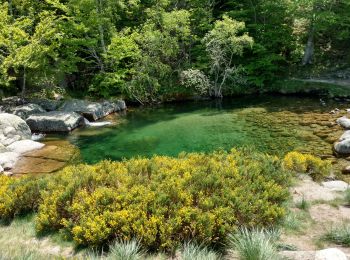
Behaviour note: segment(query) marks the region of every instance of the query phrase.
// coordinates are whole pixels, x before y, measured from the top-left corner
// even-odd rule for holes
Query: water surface
[[[103,120],[112,120],[114,125],[100,128],[86,128],[77,130],[65,138],[79,147],[84,161],[90,163],[94,163],[104,159],[119,160],[136,156],[144,156],[149,157],[155,154],[175,156],[183,151],[190,152],[208,152],[219,149],[230,149],[234,147],[251,146],[263,152],[280,155],[292,150],[296,150],[314,153],[319,155],[332,153],[331,144],[338,130],[332,123],[334,119],[330,116],[329,111],[341,105],[332,101],[322,105],[319,99],[276,96],[261,96],[257,97],[248,97],[219,101],[192,102],[173,104],[166,104],[158,107],[133,109],[124,115],[115,115]]]

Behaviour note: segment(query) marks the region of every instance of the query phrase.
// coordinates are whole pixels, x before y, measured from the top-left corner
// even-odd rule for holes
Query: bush
[[[244,228],[237,233],[229,236],[229,241],[232,248],[237,251],[239,256],[241,260],[273,260],[280,259],[277,252],[277,248],[274,242],[275,236],[273,232],[262,229],[255,229],[251,230]]]
[[[31,178],[25,177],[20,179],[16,178],[7,177],[2,175],[0,178],[0,220],[4,221],[8,221],[14,218],[15,216],[33,211],[38,208],[40,201],[40,192],[46,185],[46,179],[41,179]]]
[[[284,157],[283,164],[286,170],[293,171],[299,173],[305,173],[311,176],[315,181],[321,180],[330,174],[331,166],[331,162],[326,160],[325,161],[319,158],[309,154],[304,154],[297,152],[290,152]]]
[[[150,159],[137,158],[122,162],[111,162],[105,161],[93,166],[84,165],[69,167],[48,181],[47,189],[42,192],[42,199],[36,221],[37,232],[44,232],[61,229],[71,236],[78,245],[101,246],[112,240],[128,240],[137,237],[145,248],[152,250],[175,250],[181,242],[193,240],[210,244],[221,243],[229,232],[235,231],[237,225],[258,226],[271,225],[284,216],[285,211],[281,204],[288,198],[288,191],[285,187],[288,182],[288,176],[283,170],[280,162],[277,158],[246,151],[233,150],[229,152],[216,152],[210,155],[198,154],[183,154],[176,158],[157,156]]]
[[[60,231],[79,245],[97,247],[104,246],[114,240],[121,241],[129,241],[133,238],[137,238],[144,249],[152,251],[163,250],[173,252],[185,241],[212,246],[222,245],[228,233],[235,231],[237,226],[244,225],[248,227],[261,226],[268,226],[283,218],[285,211],[283,204],[289,197],[288,188],[290,174],[283,169],[281,161],[277,158],[247,150],[233,150],[229,152],[220,151],[208,155],[195,153],[191,154],[181,154],[177,159],[158,155],[150,159],[136,158],[121,162],[104,161],[92,166],[88,165],[69,166],[56,174],[40,178],[26,177],[19,179],[0,176],[0,219],[9,220],[16,215],[37,210],[35,225],[38,233]]]

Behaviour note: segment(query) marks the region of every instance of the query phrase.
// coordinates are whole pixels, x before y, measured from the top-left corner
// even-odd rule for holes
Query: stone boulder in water
[[[74,112],[51,111],[53,112],[42,113],[30,116],[26,121],[30,128],[34,132],[69,132],[82,125],[84,125],[84,118],[80,115]]]
[[[23,105],[14,107],[9,107],[11,108],[6,109],[6,112],[17,115],[18,116],[25,120],[26,119],[30,116],[30,115],[35,114],[46,112],[42,107],[36,104],[27,104]]]
[[[82,115],[90,121],[95,121],[115,112],[126,109],[126,106],[124,101],[111,102],[107,101],[100,103],[83,100],[72,99],[65,102],[59,110],[61,111],[70,112],[75,112]]]

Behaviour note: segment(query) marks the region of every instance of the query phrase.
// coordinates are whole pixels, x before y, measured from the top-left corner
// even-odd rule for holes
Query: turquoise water
[[[250,97],[219,101],[192,102],[173,104],[168,104],[152,108],[133,108],[124,115],[116,115],[104,120],[112,120],[115,125],[99,128],[86,128],[77,130],[68,136],[68,140],[80,148],[82,158],[85,162],[92,163],[105,159],[119,160],[136,156],[151,156],[155,154],[175,156],[183,151],[190,152],[208,152],[219,149],[230,149],[234,147],[251,146],[263,152],[274,154],[282,154],[292,150],[306,150],[315,153],[326,153],[331,152],[331,145],[318,136],[314,134],[313,126],[301,123],[304,114],[316,113],[314,115],[321,115],[330,111],[334,104],[321,105],[319,99],[273,96],[263,96],[259,97]]]

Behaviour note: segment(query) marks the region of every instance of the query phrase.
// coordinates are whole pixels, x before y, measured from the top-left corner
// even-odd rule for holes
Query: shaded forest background
[[[58,87],[70,91],[96,97],[106,97],[120,95],[130,100],[144,104],[184,98],[192,95],[219,97],[241,93],[256,92],[268,89],[279,79],[330,69],[348,67],[350,63],[350,0],[150,0],[10,0],[0,2],[0,88],[7,93],[34,93]]]

